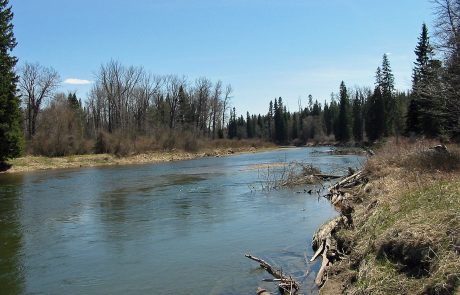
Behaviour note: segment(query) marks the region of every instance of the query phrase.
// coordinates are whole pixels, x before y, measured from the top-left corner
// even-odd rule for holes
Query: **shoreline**
[[[220,157],[238,154],[262,152],[278,149],[287,149],[296,148],[334,146],[330,144],[307,144],[302,146],[276,145],[250,146],[203,148],[196,152],[188,152],[180,150],[164,151],[154,151],[124,156],[118,156],[111,154],[90,154],[63,156],[56,157],[38,156],[29,155],[13,159],[5,163],[12,166],[8,169],[0,170],[0,174],[7,174],[22,173],[38,171],[64,169],[98,167],[125,165],[153,164],[175,161],[189,160],[210,157]],[[361,148],[350,148],[338,147],[331,151],[331,155],[356,154],[364,154],[367,152]]]
[[[407,143],[397,144],[390,142],[377,151],[376,155],[368,159],[362,170],[332,186],[329,192],[328,198],[340,215],[324,224],[314,234],[312,248],[316,252],[311,261],[316,259],[323,260],[315,281],[320,289],[320,294],[456,294],[460,289],[460,276],[458,272],[460,261],[458,254],[460,234],[460,147],[451,144],[448,148],[432,142]]]
[[[0,172],[0,174],[7,174],[24,173],[38,171],[81,168],[116,166],[152,164],[163,163],[167,162],[189,160],[211,157],[221,157],[242,154],[263,152],[277,149],[280,147],[274,146],[272,147],[249,147],[227,148],[215,148],[203,149],[197,152],[173,151],[155,151],[133,155],[120,157],[110,154],[97,154],[77,155],[58,157],[32,156],[25,156],[8,161],[8,164],[13,165],[8,170]]]

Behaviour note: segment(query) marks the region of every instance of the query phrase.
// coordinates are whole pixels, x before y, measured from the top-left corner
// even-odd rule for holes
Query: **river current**
[[[335,156],[327,153],[325,148],[292,148],[266,152],[156,164],[70,170],[60,170],[0,175],[0,294],[255,294],[256,287],[261,286],[273,291],[275,284],[261,281],[271,276],[258,267],[256,263],[244,257],[245,252],[260,257],[296,277],[302,284],[303,294],[313,294],[317,292],[313,282],[319,264],[307,262],[313,254],[310,246],[313,233],[323,223],[337,214],[329,202],[314,192],[322,187],[306,186],[276,190],[265,190],[267,179],[275,174],[267,166],[279,167],[279,163],[294,161],[309,163],[327,173],[345,174],[348,167],[360,167],[364,161],[363,157],[351,155]]]

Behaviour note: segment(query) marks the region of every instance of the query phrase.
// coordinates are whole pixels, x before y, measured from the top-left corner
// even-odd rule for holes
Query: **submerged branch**
[[[264,269],[274,277],[278,283],[278,286],[283,293],[284,294],[297,294],[301,286],[290,276],[285,275],[282,271],[277,269],[273,267],[267,262],[261,259],[256,257],[249,254],[245,254],[245,258],[246,257],[259,263],[262,268]],[[259,288],[257,294],[270,294],[266,290]]]

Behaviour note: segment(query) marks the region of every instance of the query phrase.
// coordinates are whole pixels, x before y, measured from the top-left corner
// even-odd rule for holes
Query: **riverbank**
[[[251,153],[273,150],[277,148],[275,145],[265,145],[230,147],[224,147],[208,148],[202,149],[196,152],[189,152],[177,150],[169,151],[155,151],[120,157],[110,154],[99,154],[77,155],[59,157],[25,156],[11,160],[7,163],[12,167],[2,173],[13,173],[28,172],[40,170],[91,167],[119,165],[150,164],[173,161],[188,160],[206,157],[220,157],[234,154]]]
[[[451,145],[447,147],[447,151],[440,149],[429,149],[436,144],[432,142],[419,142],[414,144],[389,142],[377,151],[376,155],[370,158],[364,168],[367,181],[343,192],[340,202],[335,202],[350,223],[338,225],[331,233],[340,259],[326,268],[327,280],[321,290],[322,294],[460,294],[460,147]]]

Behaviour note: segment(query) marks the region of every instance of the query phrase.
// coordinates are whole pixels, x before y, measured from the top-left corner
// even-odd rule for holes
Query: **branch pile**
[[[310,261],[313,261],[321,256],[322,258],[322,263],[315,280],[315,283],[320,287],[324,284],[327,279],[327,270],[335,261],[341,258],[341,253],[338,248],[336,239],[334,235],[341,228],[352,225],[351,213],[353,212],[353,208],[348,206],[343,202],[351,197],[350,191],[357,186],[367,182],[367,177],[363,169],[341,180],[330,187],[328,197],[339,210],[342,215],[323,225],[314,235],[312,243],[312,247],[315,253]]]
[[[253,256],[249,254],[245,254],[245,258],[246,257],[259,263],[261,267],[274,277],[276,282],[278,282],[278,286],[282,294],[288,294],[290,295],[297,294],[300,288],[300,286],[292,277],[285,274],[282,271],[275,268],[265,261],[259,258]],[[257,294],[266,295],[271,294],[264,289],[258,287]]]

